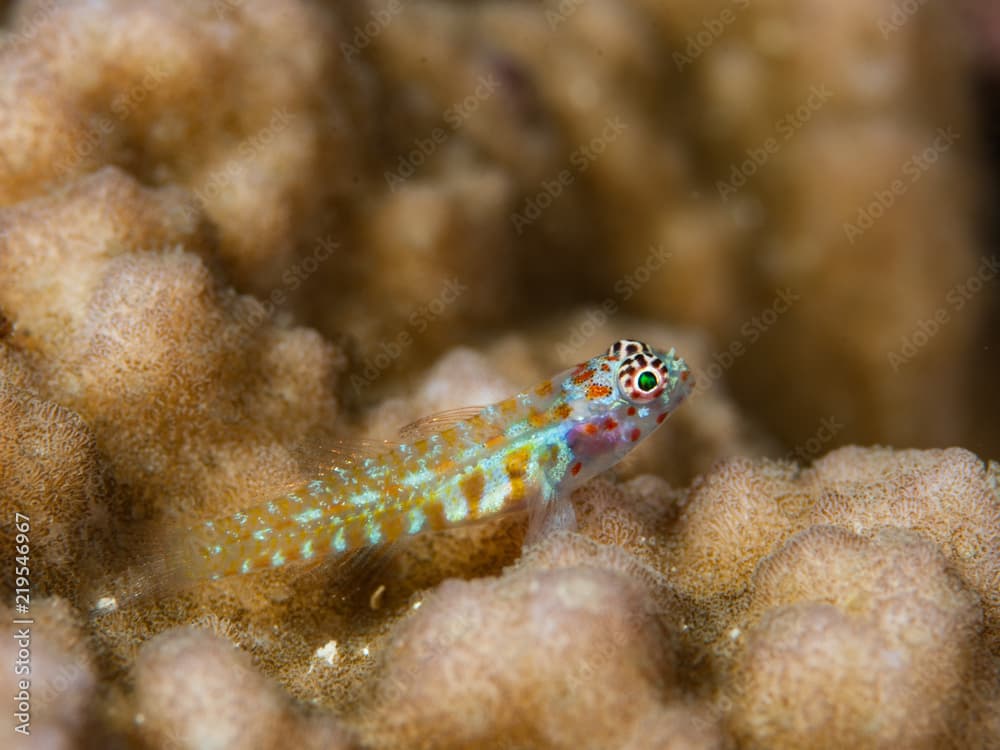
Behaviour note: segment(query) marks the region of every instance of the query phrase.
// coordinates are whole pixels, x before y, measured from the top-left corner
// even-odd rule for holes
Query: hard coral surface
[[[519,286],[544,305],[578,288],[618,310],[698,324],[710,333],[718,354],[705,367],[712,380],[728,369],[735,376],[737,397],[771,430],[791,445],[807,440],[821,419],[833,415],[846,422],[838,441],[877,441],[923,445],[950,444],[965,435],[961,386],[986,301],[975,291],[996,274],[984,265],[974,232],[976,135],[963,91],[966,40],[948,3],[923,3],[887,33],[897,2],[783,0],[776,2],[586,2],[456,4],[441,2],[389,5],[387,21],[356,54],[376,68],[408,128],[394,135],[398,161],[385,172],[395,191],[446,182],[456,170],[502,171],[513,192],[507,226]],[[948,334],[928,336],[917,327],[943,311]],[[929,391],[940,395],[921,410],[911,405]],[[382,4],[369,3],[371,18]]]
[[[36,571],[35,585],[47,586],[49,576],[78,575],[81,553],[107,552],[99,534],[102,518],[118,527],[123,543],[132,534],[120,528],[138,520],[183,520],[241,498],[287,476],[296,459],[289,451],[311,434],[329,432],[338,410],[332,391],[342,362],[338,352],[311,330],[275,324],[267,307],[220,284],[202,258],[215,247],[181,211],[177,189],[146,190],[116,168],[107,168],[46,196],[0,210],[0,307],[16,318],[16,330],[3,346],[1,402],[4,415],[2,501],[5,513],[17,507],[34,513],[36,551],[50,564]],[[85,547],[66,543],[89,540]]]
[[[42,0],[17,4],[1,59],[0,100],[6,115],[0,128],[4,170],[0,175],[0,205],[34,196],[109,163],[121,166],[149,183],[181,185],[190,191],[183,209],[193,214],[201,204],[219,228],[219,251],[234,275],[255,290],[268,289],[303,246],[310,246],[330,228],[324,217],[356,171],[351,142],[353,109],[349,79],[335,50],[339,33],[335,18],[306,2],[176,2],[167,4],[125,0],[99,4],[77,1],[58,4]]]
[[[959,443],[984,431],[988,451],[1000,444],[992,430],[972,430],[982,410],[964,390],[996,270],[975,240],[977,135],[969,117],[967,41],[955,7],[938,1],[901,9],[892,0],[732,2],[447,3],[248,1],[153,3],[130,0],[101,3],[16,3],[1,55],[0,98],[8,115],[0,125],[0,204],[31,198],[112,163],[150,184],[184,186],[189,220],[201,204],[220,239],[212,254],[241,291],[253,291],[347,345],[356,365],[349,398],[368,403],[396,376],[426,364],[445,349],[517,320],[527,324],[584,299],[641,317],[661,317],[703,328],[714,351],[701,371],[703,381],[726,379],[743,410],[785,443],[802,444],[831,416],[845,425],[835,440],[935,446]]]

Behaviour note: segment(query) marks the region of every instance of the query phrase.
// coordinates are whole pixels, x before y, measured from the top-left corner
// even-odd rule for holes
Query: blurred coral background
[[[32,739],[41,747],[786,748],[1000,748],[1000,466],[1000,250],[1000,5],[983,0],[570,0],[487,2],[320,0],[31,0],[0,5],[0,562],[15,570],[15,512],[31,517],[33,645]],[[87,617],[94,593],[148,553],[149,530],[227,513],[304,476],[312,458],[340,438],[392,437],[400,425],[438,410],[498,401],[629,336],[676,349],[695,369],[699,388],[668,425],[613,473],[573,497],[581,527],[522,552],[523,524],[516,518],[416,541],[346,594],[324,574],[281,571],[152,598],[100,619]],[[20,745],[10,713],[0,717],[0,747]],[[0,611],[13,617],[13,583],[5,578]],[[16,643],[4,636],[0,660],[16,661]],[[12,696],[18,682],[5,665],[0,684]]]

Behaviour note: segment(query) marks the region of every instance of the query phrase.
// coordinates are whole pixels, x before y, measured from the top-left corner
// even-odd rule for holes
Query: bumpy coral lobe
[[[0,144],[8,169],[0,184],[0,204],[24,199],[108,163],[118,164],[149,182],[179,184],[190,189],[220,227],[220,254],[236,277],[258,291],[268,289],[299,252],[307,250],[333,227],[328,220],[330,204],[345,192],[355,167],[348,141],[356,104],[350,81],[335,53],[338,30],[332,16],[300,2],[174,3],[163,7],[125,0],[94,6],[84,1],[54,5],[43,1],[19,3],[13,22],[13,39],[4,52],[0,99],[9,115],[0,131]],[[335,101],[328,93],[331,87],[339,92]]]

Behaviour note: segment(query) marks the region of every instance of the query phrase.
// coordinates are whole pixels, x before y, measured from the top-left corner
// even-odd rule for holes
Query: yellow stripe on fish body
[[[660,425],[692,389],[690,373],[684,361],[671,352],[658,353],[639,341],[621,340],[605,353],[527,391],[488,407],[451,425],[447,414],[422,421],[444,429],[334,469],[292,492],[225,517],[195,525],[183,534],[183,564],[190,579],[214,579],[271,568],[392,541],[400,537],[490,518],[524,507],[527,502],[549,503],[615,463]]]

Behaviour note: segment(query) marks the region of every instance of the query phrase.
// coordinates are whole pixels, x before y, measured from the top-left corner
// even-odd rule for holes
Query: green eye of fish
[[[652,372],[646,371],[639,375],[637,382],[639,389],[645,392],[649,392],[655,389],[658,384],[658,379]]]

